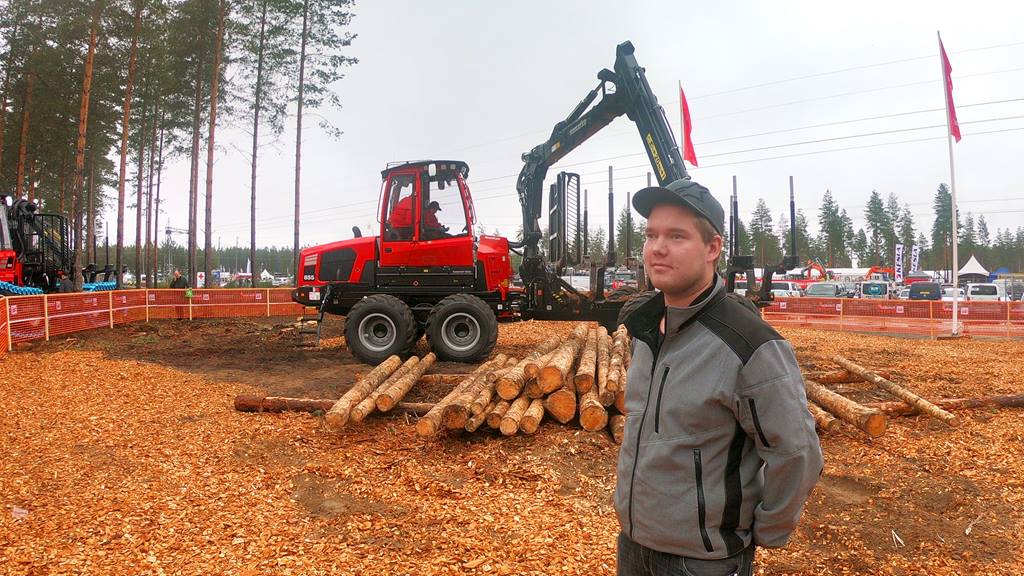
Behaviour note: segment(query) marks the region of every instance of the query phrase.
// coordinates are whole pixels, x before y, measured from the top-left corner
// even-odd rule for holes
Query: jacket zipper
[[[699,529],[704,546],[707,552],[713,552],[713,547],[708,533],[706,529],[706,505],[703,487],[702,474],[702,462],[700,449],[693,449],[698,506],[698,519]]]
[[[634,526],[633,517],[633,502],[635,479],[643,427],[649,406],[651,394],[657,367],[659,361],[660,351],[663,346],[667,335],[659,339],[658,348],[654,354],[654,360],[652,364],[649,386],[645,406],[638,429],[634,456],[633,467],[631,473],[629,503],[628,507],[629,531],[629,536],[632,541],[633,537]]]
[[[659,434],[660,416],[662,397],[664,387],[669,371],[669,366],[666,366],[659,386],[659,390],[656,405],[654,432]]]
[[[748,403],[751,413],[754,425],[762,444],[766,449],[771,447],[767,440],[760,424],[755,405],[755,400],[752,398],[748,398]]]

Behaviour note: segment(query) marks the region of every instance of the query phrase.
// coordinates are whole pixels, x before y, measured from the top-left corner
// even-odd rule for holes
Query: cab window
[[[415,218],[415,186],[417,178],[416,174],[392,174],[386,185],[388,199],[383,217],[385,224],[385,239],[391,241],[409,241],[413,239],[414,224]]]
[[[427,172],[423,173],[423,184],[421,190],[421,201],[420,240],[430,240],[465,236],[469,234],[470,228],[468,224],[460,190],[460,180],[455,171],[440,171],[436,176],[430,177]]]

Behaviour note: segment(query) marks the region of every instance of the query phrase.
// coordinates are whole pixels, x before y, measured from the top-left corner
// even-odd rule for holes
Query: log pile
[[[575,421],[587,432],[609,431],[615,440],[620,442],[624,418],[625,373],[631,357],[631,341],[622,325],[613,334],[587,323],[578,323],[568,337],[552,337],[520,359],[497,354],[471,372],[462,374],[426,374],[436,361],[433,353],[405,360],[392,356],[368,372],[359,374],[356,383],[338,400],[240,396],[235,399],[236,409],[242,411],[273,411],[296,410],[311,412],[324,411],[328,427],[339,432],[352,422],[361,422],[374,413],[398,412],[417,415],[416,430],[420,437],[432,437],[446,430],[476,431],[485,426],[507,436],[536,433],[545,419],[565,425]],[[401,401],[418,384],[452,384],[452,389],[434,404],[409,404]]]

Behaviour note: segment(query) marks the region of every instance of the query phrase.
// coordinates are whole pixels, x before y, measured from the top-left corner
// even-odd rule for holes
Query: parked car
[[[910,288],[908,287],[903,287],[899,289],[897,295],[897,299],[905,300],[909,300]]]
[[[966,285],[965,289],[968,300],[985,301],[1005,301],[1006,297],[1003,287],[994,283],[970,283]]]
[[[804,292],[804,296],[809,297],[816,297],[839,298],[847,297],[848,293],[846,286],[841,283],[835,282],[817,282],[808,285]]]
[[[916,282],[909,286],[908,300],[942,300],[943,288],[938,282]]]
[[[951,286],[943,286],[943,293],[941,299],[943,301],[951,302],[954,301],[954,288]],[[961,301],[965,301],[965,294],[964,289],[960,288],[956,288],[956,300]]]
[[[887,282],[881,281],[864,281],[859,284],[860,297],[868,299],[884,299],[888,298],[889,292],[889,286]]]
[[[797,283],[788,281],[772,281],[772,294],[776,297],[800,297],[802,294],[800,287]]]

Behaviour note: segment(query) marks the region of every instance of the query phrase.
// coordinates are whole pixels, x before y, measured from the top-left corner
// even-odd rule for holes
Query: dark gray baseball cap
[[[642,189],[635,193],[632,199],[633,206],[644,218],[648,218],[655,205],[672,204],[682,206],[692,210],[709,221],[719,234],[723,236],[724,224],[724,209],[707,188],[693,181],[686,179],[679,179],[663,187],[655,186]]]

